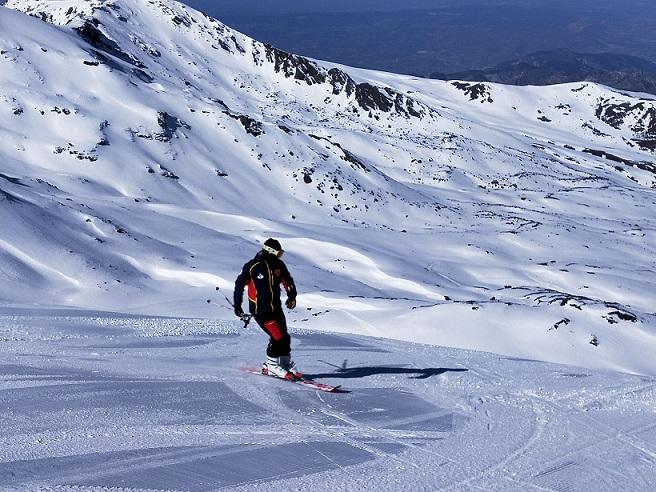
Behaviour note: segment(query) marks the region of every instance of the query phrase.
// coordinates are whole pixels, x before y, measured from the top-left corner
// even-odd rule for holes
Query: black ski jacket
[[[280,295],[281,282],[287,294],[287,299],[295,299],[297,294],[296,288],[292,277],[283,261],[268,252],[260,251],[254,258],[244,265],[242,271],[235,281],[234,300],[234,308],[240,308],[242,304],[244,288],[248,286],[249,312],[258,318],[265,319],[273,318],[283,312]]]

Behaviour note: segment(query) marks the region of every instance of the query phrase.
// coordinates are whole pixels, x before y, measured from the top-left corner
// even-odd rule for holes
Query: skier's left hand
[[[286,302],[286,305],[288,309],[294,309],[296,306],[296,299],[294,298],[288,298]]]

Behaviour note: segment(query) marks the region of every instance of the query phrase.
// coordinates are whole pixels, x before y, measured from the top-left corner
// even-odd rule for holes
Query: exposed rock
[[[310,137],[316,140],[324,140],[328,142],[332,145],[338,148],[342,153],[341,159],[355,165],[360,168],[366,171],[370,171],[369,170],[366,165],[352,153],[348,150],[344,149],[340,143],[334,142],[329,139],[325,137],[318,136],[313,134],[309,134]]]
[[[568,318],[564,318],[554,324],[552,328],[549,329],[549,331],[553,330],[557,330],[562,324],[562,326],[566,326],[572,321]]]
[[[394,109],[395,113],[408,117],[409,116],[421,118],[427,111],[421,104],[406,96],[390,88],[383,88],[367,83],[358,84],[345,72],[336,68],[326,70],[308,59],[303,57],[286,52],[264,43],[265,59],[272,64],[275,72],[283,74],[286,78],[293,78],[311,85],[329,83],[333,95],[346,94],[347,98],[354,95],[357,106],[367,111],[380,111],[388,113]],[[253,50],[254,61],[261,66],[263,62],[262,54],[259,49],[260,43],[254,43]]]
[[[622,126],[626,117],[635,110],[641,109],[641,104],[637,104],[633,105],[629,103],[613,104],[609,104],[606,100],[597,106],[595,113],[600,120],[617,129],[621,129]]]
[[[297,80],[305,81],[308,85],[321,84],[326,81],[326,75],[317,64],[303,57],[285,52],[268,44],[264,44],[266,56],[267,60],[274,64],[274,69],[276,73],[282,73],[287,77],[292,77]]]
[[[344,92],[347,96],[351,96],[355,92],[356,88],[356,84],[353,80],[348,74],[343,71],[336,68],[333,68],[328,71],[328,77],[331,85],[333,89],[333,94],[336,95],[340,94]]]
[[[178,128],[192,129],[189,125],[180,119],[168,114],[167,112],[158,112],[158,124],[162,131],[156,134],[155,135],[155,139],[162,141],[170,141],[173,137]]]
[[[390,98],[383,94],[379,88],[368,83],[361,83],[356,86],[355,94],[356,100],[361,107],[366,110],[374,109],[388,112],[392,109],[393,103]]]
[[[161,176],[175,180],[179,180],[179,176],[176,175],[165,167],[161,165],[159,165],[159,167],[161,171]]]
[[[97,145],[102,146],[108,146],[110,145],[109,138],[107,134],[107,129],[110,125],[109,121],[105,120],[99,126],[99,130],[101,133],[102,137],[100,141],[99,141]]]
[[[104,34],[100,28],[101,24],[95,17],[94,19],[86,20],[83,25],[74,29],[81,37],[95,49],[88,50],[99,62],[119,71],[132,73],[142,81],[148,83],[153,83],[153,77],[145,71],[146,66],[141,61],[122,50],[116,42],[110,39]],[[131,66],[131,68],[125,67],[114,59],[119,60]],[[83,62],[86,64],[92,64],[94,62]]]
[[[233,52],[231,48],[228,44],[227,42],[222,39],[219,39],[218,42],[221,48],[225,51],[232,54]]]
[[[656,108],[653,101],[645,102],[631,103],[627,102],[621,103],[613,103],[606,99],[601,101],[597,106],[595,113],[600,120],[617,129],[621,129],[630,122],[632,122],[629,129],[634,133],[634,141],[641,147],[646,150],[652,150],[656,149]]]
[[[587,122],[582,125],[582,128],[589,129],[595,136],[606,137],[610,137],[610,135],[599,130]]]
[[[610,160],[611,161],[624,164],[630,167],[634,167],[651,173],[656,175],[656,164],[648,162],[640,161],[635,161],[627,159],[620,157],[608,152],[604,151],[585,148],[586,149],[581,150],[586,153]]]
[[[262,123],[246,115],[241,115],[233,113],[230,111],[224,111],[223,113],[240,122],[248,134],[250,134],[256,137],[261,135],[265,133],[263,129]]]
[[[656,139],[646,140],[638,139],[634,139],[634,142],[638,144],[639,146],[645,150],[656,151]]]
[[[626,321],[634,322],[634,323],[638,321],[637,316],[636,316],[632,313],[625,311],[616,310],[609,313],[609,316],[615,316],[621,320]]]
[[[104,34],[100,28],[100,22],[96,19],[85,20],[83,25],[74,29],[80,36],[84,40],[96,49],[104,52],[116,58],[139,68],[145,68],[144,64],[129,54],[122,50],[116,42],[110,39]]]
[[[480,100],[481,103],[485,102],[492,103],[493,101],[491,97],[490,89],[487,85],[480,83],[475,84],[464,82],[459,82],[457,81],[452,83],[453,86],[462,91],[469,96],[471,101]]]
[[[176,15],[172,17],[172,21],[177,25],[183,25],[187,27],[191,27],[191,21],[187,18],[183,16],[177,15]]]

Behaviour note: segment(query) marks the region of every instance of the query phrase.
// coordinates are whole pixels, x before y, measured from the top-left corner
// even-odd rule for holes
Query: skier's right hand
[[[245,315],[245,314],[241,306],[235,306],[234,311],[235,314],[238,318],[243,319]]]

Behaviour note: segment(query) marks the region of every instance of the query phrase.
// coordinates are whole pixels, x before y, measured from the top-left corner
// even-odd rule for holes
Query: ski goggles
[[[281,258],[283,256],[284,252],[284,250],[281,250],[279,251],[266,245],[264,245],[263,248],[263,250],[277,257],[277,258]]]

